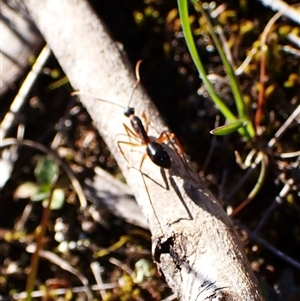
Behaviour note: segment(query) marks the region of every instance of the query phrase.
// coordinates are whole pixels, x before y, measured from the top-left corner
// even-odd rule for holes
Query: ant
[[[165,169],[171,169],[171,160],[169,155],[166,150],[161,144],[165,141],[169,141],[179,157],[183,163],[186,170],[190,177],[194,180],[194,178],[190,174],[188,170],[188,166],[185,160],[182,155],[183,151],[182,147],[174,133],[170,133],[167,131],[163,131],[160,135],[155,141],[151,140],[148,134],[148,120],[144,112],[141,117],[145,120],[145,127],[140,119],[137,115],[136,117],[134,108],[128,105],[123,112],[125,116],[129,118],[133,131],[125,124],[123,124],[128,136],[139,139],[142,142],[139,144],[135,144],[131,142],[118,141],[118,146],[120,151],[125,159],[127,160],[125,155],[120,144],[124,144],[132,146],[146,145],[146,151],[143,156],[139,168],[141,172],[143,163],[147,155],[154,164]],[[135,90],[140,82],[139,68],[142,61],[143,60],[139,60],[136,65],[135,72],[137,80],[133,89],[129,102],[129,105]],[[175,145],[171,140],[174,139],[181,153],[179,153]]]
[[[135,90],[140,82],[139,68],[142,61],[143,60],[139,60],[136,65],[135,72],[137,80],[133,89],[128,106],[124,111],[124,115],[129,118],[133,131],[126,125],[124,123],[123,125],[129,137],[133,137],[138,139],[141,141],[141,145],[146,145],[146,152],[142,157],[139,169],[141,171],[143,163],[147,155],[154,164],[165,169],[171,169],[171,160],[169,155],[165,149],[162,145],[162,142],[166,140],[166,137],[169,138],[166,132],[163,132],[156,141],[152,141],[148,135],[148,121],[144,112],[141,117],[145,120],[145,127],[139,117],[135,115],[135,109],[129,106],[131,100]],[[121,153],[126,158],[120,144],[125,144],[133,146],[137,146],[140,144],[134,144],[130,142],[118,141],[118,146]]]
[[[155,164],[160,167],[167,169],[171,169],[171,161],[169,155],[161,143],[166,139],[162,136],[166,133],[164,131],[156,141],[151,141],[147,133],[147,128],[145,129],[144,125],[139,117],[135,115],[135,111],[133,107],[127,107],[124,112],[124,115],[130,119],[131,126],[134,130],[134,132],[124,124],[123,124],[128,135],[128,136],[132,135],[136,137],[140,138],[142,145],[146,145],[146,152],[141,160],[140,171],[147,154],[151,161]],[[136,146],[130,142],[118,141],[118,146],[120,150],[124,157],[125,157],[120,144],[127,144],[132,146]],[[146,118],[143,112],[142,116],[145,120]]]
[[[154,164],[165,169],[171,169],[171,160],[169,155],[166,150],[161,144],[165,141],[169,141],[179,157],[180,157],[187,172],[192,179],[193,179],[188,170],[188,166],[183,157],[182,159],[183,149],[180,143],[174,133],[169,133],[169,131],[163,131],[160,135],[155,141],[151,140],[148,134],[148,120],[144,112],[141,117],[145,120],[145,127],[141,120],[135,113],[134,107],[129,106],[131,100],[136,89],[140,82],[139,67],[143,60],[139,60],[136,65],[135,73],[137,80],[132,91],[128,106],[124,110],[123,114],[130,119],[132,130],[125,124],[123,124],[124,127],[128,136],[132,138],[138,139],[142,142],[139,144],[135,144],[131,142],[118,141],[118,147],[124,158],[127,159],[122,149],[121,144],[124,144],[132,146],[137,146],[146,145],[146,153],[143,155],[139,169],[141,171],[142,166],[145,159],[147,155]],[[95,97],[87,93],[83,93],[79,91],[75,91],[70,95],[80,95],[80,94],[93,97]],[[105,100],[101,99],[101,101],[113,104],[118,106],[123,107],[115,103]],[[176,144],[181,152],[179,152],[172,141],[173,138]]]
[[[171,142],[170,143],[182,162],[186,171],[191,179],[195,180],[190,174],[188,165],[183,155],[183,151],[182,147],[174,133],[170,133],[169,131],[163,131],[158,138],[154,140],[149,137],[148,132],[148,126],[149,122],[144,112],[141,117],[145,120],[145,126],[139,117],[135,113],[135,108],[130,106],[130,102],[136,89],[140,82],[139,68],[142,60],[139,60],[136,65],[135,72],[137,80],[133,88],[128,105],[124,110],[124,115],[131,120],[130,121],[132,129],[123,123],[126,132],[129,138],[139,139],[140,143],[133,143],[130,141],[117,141],[118,147],[125,160],[127,160],[121,145],[128,145],[132,147],[146,145],[146,151],[143,156],[140,163],[139,170],[142,174],[144,184],[154,213],[157,220],[158,218],[153,207],[150,196],[142,171],[142,167],[147,155],[154,164],[165,169],[171,169],[171,158],[162,144],[165,141]],[[76,95],[81,94],[93,97],[92,95],[78,91],[72,92],[72,95]],[[101,101],[113,104],[119,106],[118,104],[105,100],[101,100]]]

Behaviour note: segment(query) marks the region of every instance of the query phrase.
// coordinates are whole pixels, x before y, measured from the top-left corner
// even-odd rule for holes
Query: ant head
[[[124,111],[124,115],[127,117],[129,117],[135,114],[135,111],[133,107],[127,107]]]

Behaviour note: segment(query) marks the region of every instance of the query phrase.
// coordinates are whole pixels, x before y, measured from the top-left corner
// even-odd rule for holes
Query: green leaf
[[[218,127],[210,131],[210,133],[214,135],[218,135],[220,136],[229,134],[238,130],[242,127],[245,127],[247,124],[247,122],[241,120],[237,120],[237,121],[227,124],[223,126]]]
[[[47,184],[51,186],[56,180],[58,176],[59,168],[55,161],[52,159],[45,157],[44,157],[38,161],[35,171],[35,175],[39,183],[43,184]]]
[[[37,190],[36,193],[31,196],[31,200],[36,202],[41,201],[45,199],[49,196],[51,187],[50,185],[44,184],[45,185],[40,185]]]
[[[61,209],[64,203],[65,199],[65,194],[63,190],[58,188],[53,190],[52,198],[50,206],[51,211],[52,210],[57,210]],[[43,206],[45,207],[49,206],[48,205],[49,200],[47,199],[43,201]]]
[[[19,199],[23,199],[30,198],[38,192],[39,187],[36,183],[32,182],[25,182],[18,186],[14,194],[14,198]]]

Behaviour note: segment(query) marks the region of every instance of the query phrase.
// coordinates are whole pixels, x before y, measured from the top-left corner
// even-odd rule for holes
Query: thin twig
[[[0,142],[0,149],[6,147],[13,145],[22,145],[37,149],[42,152],[48,155],[50,155],[57,161],[60,166],[65,172],[70,180],[71,183],[78,196],[81,206],[82,210],[86,208],[87,204],[87,202],[84,194],[81,185],[70,168],[58,155],[54,150],[50,149],[43,145],[39,143],[29,140],[20,140],[20,141],[14,138],[7,138]]]
[[[271,30],[275,22],[280,18],[282,14],[280,13],[276,13],[271,19],[266,26],[263,32],[261,39],[261,48],[260,69],[260,86],[258,98],[258,104],[255,116],[255,125],[258,132],[260,133],[259,128],[262,112],[263,103],[265,99],[265,93],[266,71],[266,61],[267,43],[266,45],[267,36]]]
[[[12,104],[11,104],[9,112],[5,116],[0,126],[0,141],[4,139],[7,135],[8,130],[10,129],[15,120],[15,116],[19,111],[24,103],[26,98],[42,69],[42,68],[49,57],[51,52],[50,47],[46,44],[41,52],[31,70],[27,76],[20,89]]]
[[[275,248],[262,238],[258,236],[253,232],[251,231],[246,227],[242,225],[239,225],[239,229],[240,228],[244,230],[248,233],[250,239],[255,241],[264,247],[277,256],[297,269],[300,270],[300,263],[295,260],[289,256]]]
[[[93,273],[98,286],[101,287],[103,287],[104,284],[102,278],[101,273],[103,269],[98,261],[93,261],[90,265],[91,269]],[[100,293],[102,299],[106,299],[107,294],[106,289],[99,289],[99,293]]]
[[[271,7],[271,9],[277,12],[279,12],[283,15],[289,18],[295,22],[299,24],[300,24],[300,16],[299,18],[300,13],[299,9],[294,8],[283,1],[281,0],[260,0],[260,3],[261,1],[263,5]]]
[[[70,264],[54,253],[46,250],[39,250],[38,254],[39,256],[48,260],[58,266],[62,269],[67,271],[75,275],[82,283],[85,287],[86,289],[85,291],[89,301],[93,299],[92,295],[93,296],[91,291],[89,287],[89,282],[87,278],[80,272],[76,269],[71,266]],[[31,244],[26,248],[27,252],[32,253],[36,252],[36,246],[35,244]]]
[[[263,226],[274,211],[277,207],[283,203],[283,198],[289,193],[294,182],[294,180],[292,179],[288,181],[287,181],[283,188],[282,189],[279,194],[263,216],[263,218],[261,219],[254,232],[257,235],[261,230]]]
[[[79,293],[86,292],[88,288],[85,286],[81,286],[83,287],[65,288],[59,288],[59,289],[44,291],[46,290],[34,291],[31,293],[32,298],[39,298],[49,294],[52,296],[57,296],[66,295],[67,292],[71,291],[74,293]],[[111,290],[120,286],[118,283],[105,283],[107,284],[99,285],[93,285],[89,287],[91,291],[106,290]],[[11,297],[15,300],[19,300],[26,299],[28,293],[24,292],[20,292],[22,293],[16,293]],[[5,297],[7,296],[3,296],[6,301]],[[9,300],[10,296],[7,299]]]
[[[278,140],[287,129],[293,121],[297,118],[300,113],[300,105],[298,105],[298,106],[294,111],[284,123],[277,131],[274,136],[268,143],[268,148],[269,148],[273,147]]]

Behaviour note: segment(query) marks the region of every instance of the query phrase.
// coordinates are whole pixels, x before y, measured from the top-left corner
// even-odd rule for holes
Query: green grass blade
[[[205,69],[198,54],[195,44],[191,29],[189,22],[188,7],[187,0],[178,0],[178,6],[182,29],[184,34],[187,45],[193,60],[199,73],[202,80],[209,94],[222,113],[228,120],[232,122],[236,120],[236,118],[227,107],[224,102],[216,93],[212,85],[208,79]]]
[[[211,23],[210,19],[203,8],[201,1],[192,0],[196,10],[200,12],[204,18],[209,29],[210,34],[213,40],[222,61],[227,75],[228,75],[229,80],[232,91],[235,101],[238,113],[240,119],[248,122],[246,129],[248,131],[248,135],[253,138],[255,134],[252,124],[249,119],[241,91],[240,86],[237,79],[234,71],[223,49],[219,39],[215,33],[214,29]]]
[[[188,6],[188,0],[178,0],[178,7],[183,33],[190,53],[195,65],[204,84],[210,96],[225,118],[231,122],[235,122],[237,119],[234,115],[228,108],[224,102],[216,93],[211,82],[207,79],[207,74],[199,56],[194,40],[189,21]],[[247,116],[242,97],[238,84],[236,80],[234,72],[226,57],[223,50],[221,50],[227,62],[227,67],[224,68],[229,70],[229,74],[233,75],[232,79],[235,79],[233,86],[233,92],[237,99],[237,107],[241,112],[243,116],[243,120],[247,121],[247,126],[238,130],[240,134],[244,136],[248,141],[253,140],[251,139],[254,135],[254,130],[250,121]],[[222,49],[219,40],[218,42],[221,49]]]
[[[247,124],[247,122],[242,120],[237,120],[237,121],[218,127],[210,131],[211,134],[216,135],[222,136],[227,135],[236,131],[242,127],[245,127]]]

